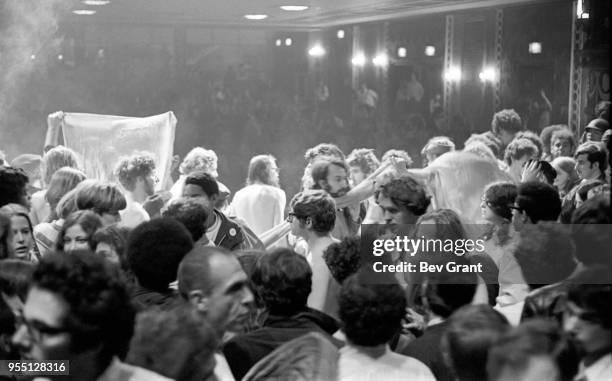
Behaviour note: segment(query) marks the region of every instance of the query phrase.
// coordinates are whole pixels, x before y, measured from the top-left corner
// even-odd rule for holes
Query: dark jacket
[[[259,239],[249,228],[235,219],[231,219],[221,212],[214,210],[215,216],[221,220],[221,225],[214,242],[215,246],[226,248],[231,251],[240,250],[266,250],[263,244]]]
[[[234,376],[238,380],[242,379],[253,365],[283,344],[311,332],[321,333],[335,345],[340,348],[343,344],[330,336],[339,328],[339,322],[324,313],[311,309],[307,309],[292,316],[269,315],[261,328],[248,333],[236,336],[225,344],[223,351]]]
[[[425,364],[432,371],[437,381],[454,381],[455,379],[451,370],[446,364],[440,349],[442,337],[446,331],[449,323],[445,321],[427,328],[423,335],[409,343],[405,348],[397,353],[415,358]]]
[[[176,292],[170,290],[165,293],[161,293],[146,289],[139,285],[135,285],[131,293],[131,299],[137,311],[142,311],[152,307],[156,307],[164,310],[168,310],[176,306],[179,302],[179,298]]]
[[[300,381],[329,381],[337,379],[339,353],[338,348],[323,335],[315,332],[307,334],[282,345],[254,365],[242,381],[283,381],[287,380]]]

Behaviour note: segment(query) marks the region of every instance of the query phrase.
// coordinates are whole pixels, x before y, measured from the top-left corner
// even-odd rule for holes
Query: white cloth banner
[[[118,162],[122,157],[131,155],[135,153],[149,153],[154,157],[156,164],[156,174],[161,181],[157,185],[158,190],[162,188],[169,178],[177,121],[173,112],[143,118],[77,113],[65,113],[60,111],[49,115],[47,136],[45,145],[54,145],[59,144],[59,134],[61,129],[65,146],[70,148],[81,156],[83,169],[89,178],[116,182],[113,172]]]

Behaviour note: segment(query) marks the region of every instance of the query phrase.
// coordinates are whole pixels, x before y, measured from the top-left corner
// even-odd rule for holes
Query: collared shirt
[[[608,381],[612,379],[612,353],[608,353],[595,362],[589,366],[584,366],[584,362],[580,362],[578,375],[573,380],[580,381]]]

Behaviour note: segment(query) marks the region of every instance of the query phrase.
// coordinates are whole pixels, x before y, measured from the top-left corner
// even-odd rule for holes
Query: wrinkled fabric
[[[48,130],[45,145],[59,145],[59,133],[63,133],[64,145],[73,150],[81,157],[82,168],[88,177],[104,181],[115,181],[113,173],[116,166],[121,158],[139,152],[147,152],[154,157],[156,165],[156,173],[160,180],[159,185],[165,184],[170,175],[170,169],[173,153],[176,126],[177,120],[172,112],[143,118],[79,113],[70,113],[58,112],[48,116]]]
[[[312,332],[288,342],[278,348],[255,364],[243,379],[243,381],[258,381],[262,380],[273,381],[333,381],[337,379],[339,353],[337,347],[333,344],[323,335],[316,332]]]

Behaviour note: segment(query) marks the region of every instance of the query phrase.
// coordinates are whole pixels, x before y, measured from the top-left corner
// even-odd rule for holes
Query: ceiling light
[[[453,66],[448,69],[444,74],[444,78],[448,81],[453,81],[457,82],[461,80],[462,75],[461,70],[458,66]]]
[[[425,49],[425,55],[430,57],[435,55],[436,50],[434,46],[426,46]]]
[[[58,60],[62,61],[64,57],[62,54],[59,54],[57,57]]]
[[[325,55],[326,51],[325,50],[321,45],[318,44],[309,49],[308,54],[313,57],[321,57],[321,56]]]
[[[376,66],[381,67],[386,67],[388,64],[388,57],[386,53],[382,53],[377,55],[372,59],[372,63]]]
[[[281,9],[285,11],[303,11],[308,9],[309,8],[308,6],[298,5],[286,5],[284,6],[280,6]]]
[[[94,10],[75,10],[71,12],[78,15],[92,15],[96,13],[96,11]]]
[[[497,77],[497,72],[495,68],[493,67],[486,67],[479,73],[479,77],[482,82],[492,82],[496,81]]]
[[[292,39],[290,38],[286,38],[285,41],[285,46],[291,46],[292,44]]]
[[[354,66],[364,66],[366,62],[366,57],[361,53],[359,53],[352,57],[351,62]]]
[[[265,14],[248,14],[244,16],[244,17],[249,20],[263,20],[267,18],[269,16]]]
[[[277,39],[275,42],[276,47],[277,46],[281,46],[282,45],[282,41],[281,39]]]
[[[407,56],[407,49],[404,47],[399,47],[397,52],[398,56],[398,57],[403,58]]]
[[[83,4],[93,6],[99,6],[106,5],[110,3],[110,0],[86,0],[82,1]]]
[[[529,42],[529,47],[528,49],[530,54],[540,54],[542,51],[542,46],[540,42],[531,42],[530,44]]]
[[[345,36],[345,31],[341,29],[340,28],[337,32],[337,38],[339,39],[343,39]]]
[[[33,53],[30,57],[31,60],[35,60],[36,59],[36,55],[34,54]]]

